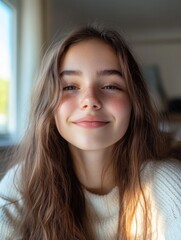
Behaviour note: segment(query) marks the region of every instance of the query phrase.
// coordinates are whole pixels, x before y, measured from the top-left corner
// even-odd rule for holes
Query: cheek
[[[118,115],[120,118],[127,117],[129,118],[131,113],[131,103],[128,97],[126,96],[122,96],[124,97],[112,99],[110,102],[110,107],[115,115]]]
[[[75,101],[76,103],[75,99],[71,99],[71,98],[69,99],[64,99],[62,100],[60,105],[58,109],[59,116],[60,114],[64,120],[73,110],[74,108],[75,110]]]
[[[55,122],[57,127],[59,131],[60,132],[66,121],[75,108],[75,101],[69,100],[65,100],[67,101],[62,101],[55,114]]]
[[[60,134],[60,129],[62,118],[61,120],[61,116],[60,109],[58,108],[54,116],[55,118],[55,123],[57,128]]]

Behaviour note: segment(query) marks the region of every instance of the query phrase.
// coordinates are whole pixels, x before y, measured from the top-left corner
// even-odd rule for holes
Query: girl
[[[30,121],[26,134],[16,153],[19,163],[8,172],[1,183],[1,209],[0,216],[1,226],[0,231],[1,239],[46,240],[69,240],[73,239],[86,240],[132,239],[171,240],[181,239],[181,192],[180,179],[181,165],[178,161],[171,159],[166,160],[167,147],[164,139],[158,128],[157,117],[150,101],[140,70],[129,49],[117,32],[91,27],[87,27],[73,33],[62,42],[58,42],[43,61],[38,84],[35,89],[32,106]]]

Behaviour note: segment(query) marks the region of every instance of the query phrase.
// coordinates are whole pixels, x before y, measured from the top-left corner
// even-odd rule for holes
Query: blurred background
[[[41,59],[46,49],[53,42],[65,36],[74,29],[80,26],[92,23],[97,23],[109,28],[113,28],[120,32],[127,41],[141,67],[150,91],[150,94],[160,113],[164,114],[165,118],[159,125],[166,131],[172,131],[176,139],[181,140],[181,0],[111,0],[7,0],[0,0],[0,98],[0,151],[4,151],[4,147],[13,145],[21,138],[25,130],[29,111],[30,99],[31,91],[36,79]]]

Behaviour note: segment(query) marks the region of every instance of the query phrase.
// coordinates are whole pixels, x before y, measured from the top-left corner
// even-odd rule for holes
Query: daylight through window
[[[0,1],[0,50],[1,48],[0,55],[0,135],[8,135],[12,134],[15,130],[15,113],[14,115],[15,108],[15,104],[13,100],[14,83],[13,85],[13,83],[15,76],[13,68],[13,41],[15,40],[13,34],[13,10],[7,5],[4,2]]]

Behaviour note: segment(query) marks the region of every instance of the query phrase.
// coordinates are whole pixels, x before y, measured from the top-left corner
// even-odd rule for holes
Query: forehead
[[[93,38],[95,39],[92,39],[84,40],[71,46],[65,54],[63,58],[62,59],[60,68],[62,69],[67,68],[73,67],[74,68],[79,67],[83,68],[88,63],[91,68],[91,66],[104,67],[111,67],[120,68],[120,64],[119,59],[116,53],[116,52],[111,45],[99,39]]]

